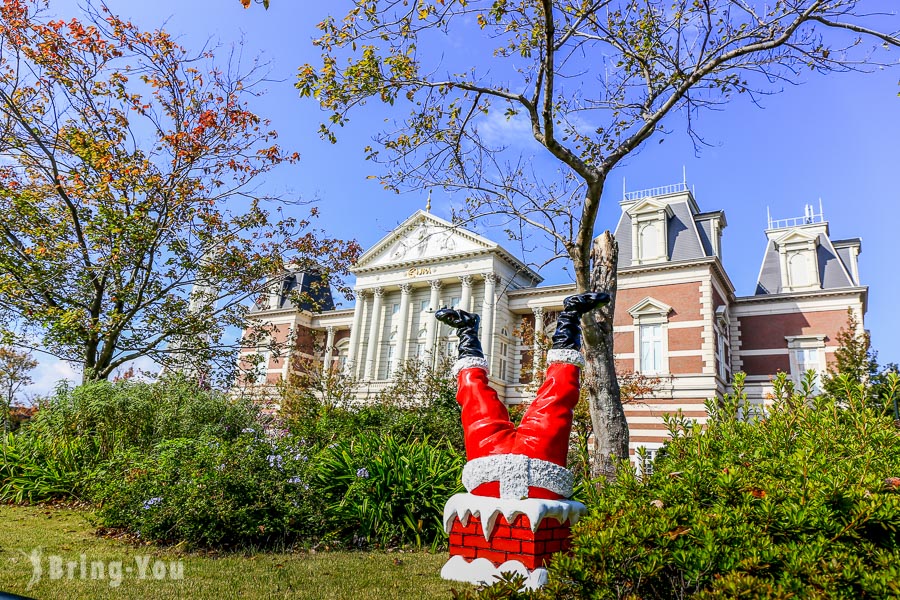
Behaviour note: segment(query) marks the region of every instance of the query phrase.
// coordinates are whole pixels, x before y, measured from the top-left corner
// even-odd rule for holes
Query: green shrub
[[[460,451],[464,450],[464,443],[460,408],[455,398],[455,382],[450,373],[450,364],[445,360],[436,368],[429,368],[419,361],[411,360],[401,365],[391,385],[368,400],[358,401],[356,394],[361,392],[360,384],[338,374],[323,375],[317,370],[309,374],[296,376],[279,390],[279,403],[282,407],[281,416],[289,430],[296,436],[315,446],[324,447],[336,441],[349,439],[363,432],[380,435],[388,435],[401,439],[429,439],[436,442],[448,442]]]
[[[151,452],[133,449],[120,451],[97,475],[99,481],[94,490],[99,525],[128,530],[144,539],[169,543],[184,542],[196,547],[266,546],[289,544],[299,539],[320,535],[323,522],[308,482],[309,464],[305,451],[289,438],[275,442],[249,431],[232,440],[208,437],[195,439],[181,438],[161,442]]]
[[[96,382],[72,388],[65,384],[56,389],[56,393],[44,402],[35,416],[24,430],[28,433],[54,440],[88,438],[96,444],[101,457],[107,457],[120,448],[151,448],[162,440],[213,436],[229,439],[236,437],[242,429],[257,426],[258,413],[250,402],[230,397],[221,392],[203,389],[182,377],[173,375],[151,383],[134,381]]]
[[[879,598],[900,597],[900,478],[900,433],[889,418],[865,404],[865,394],[835,400],[789,392],[783,375],[775,381],[775,403],[754,416],[742,392],[742,377],[735,378],[735,395],[707,405],[712,419],[704,428],[677,416],[668,419],[672,439],[654,465],[653,475],[641,481],[625,463],[616,482],[601,489],[587,516],[575,529],[574,555],[553,561],[550,585],[537,595],[548,598]]]
[[[325,503],[324,510],[329,516],[332,534],[344,539],[388,545],[407,543],[436,546],[445,540],[442,521],[444,503],[454,494],[462,491],[461,476],[464,457],[447,443],[432,445],[428,439],[400,441],[389,435],[360,435],[356,439],[335,444],[323,451],[317,459],[316,476],[313,485]]]
[[[84,440],[46,439],[32,435],[10,433],[4,436],[0,448],[0,501],[17,502],[34,502],[60,498],[84,499],[93,468],[98,461],[95,448]]]

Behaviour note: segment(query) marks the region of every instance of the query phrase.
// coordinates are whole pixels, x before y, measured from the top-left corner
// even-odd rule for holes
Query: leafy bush
[[[72,388],[65,384],[56,389],[56,393],[44,402],[26,429],[30,433],[49,439],[66,439],[89,438],[96,444],[101,457],[109,457],[118,448],[151,448],[162,440],[214,436],[232,440],[242,429],[258,426],[258,413],[249,401],[232,398],[221,392],[202,389],[183,377],[174,375],[152,383],[129,380],[114,382],[101,381]]]
[[[442,515],[445,502],[454,494],[462,491],[461,476],[464,457],[447,443],[432,445],[428,439],[400,441],[389,435],[360,435],[355,440],[342,442],[325,449],[318,458],[317,471],[313,485],[322,496],[334,535],[346,539],[379,543],[383,545],[407,543],[436,546],[444,540]]]
[[[0,446],[0,501],[9,501],[18,503],[42,501],[57,498],[73,497],[77,499],[84,498],[93,467],[97,462],[96,450],[82,439],[69,440],[47,439],[32,435],[16,434],[6,434]]]
[[[232,441],[209,437],[196,439],[180,438],[161,442],[150,452],[134,449],[121,451],[99,473],[94,498],[98,504],[97,517],[102,526],[129,530],[144,539],[165,542],[186,542],[192,546],[239,546],[283,544],[319,534],[323,523],[308,483],[309,465],[305,450],[289,438],[274,442],[248,431]]]
[[[668,420],[673,439],[655,463],[652,476],[641,481],[625,463],[616,482],[600,490],[587,518],[575,528],[574,555],[553,561],[550,585],[537,595],[543,598],[848,598],[900,597],[900,432],[882,412],[866,405],[863,393],[838,400],[789,392],[785,377],[775,380],[775,403],[754,416],[742,392],[742,377],[735,378],[735,395],[707,405],[711,418],[704,428],[676,415]],[[484,597],[501,597],[499,589]]]
[[[360,391],[358,383],[340,374],[321,375],[318,370],[295,378],[286,385],[280,386],[279,397],[283,419],[290,432],[314,445],[324,447],[336,441],[352,438],[361,432],[393,436],[399,439],[429,439],[440,442],[448,442],[462,452],[464,445],[459,406],[455,398],[455,382],[450,373],[450,365],[445,361],[435,368],[430,368],[420,361],[412,360],[402,364],[390,386],[368,401],[356,401],[356,394]]]

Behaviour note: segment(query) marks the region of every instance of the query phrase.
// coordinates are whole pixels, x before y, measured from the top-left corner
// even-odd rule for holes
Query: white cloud
[[[529,119],[521,113],[509,118],[496,108],[479,121],[478,131],[486,143],[491,146],[507,146],[522,150],[535,143],[532,132],[532,128]]]
[[[45,396],[53,391],[59,382],[66,380],[77,384],[81,379],[81,372],[70,363],[43,353],[35,353],[34,357],[38,361],[38,365],[31,375],[33,383],[25,388],[19,397],[30,399],[39,396]]]

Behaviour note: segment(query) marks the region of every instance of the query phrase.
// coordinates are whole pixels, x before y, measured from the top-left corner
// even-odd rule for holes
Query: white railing
[[[645,198],[660,196],[676,193],[689,191],[688,183],[682,182],[678,183],[641,190],[628,192],[623,191],[623,201],[633,201]]]
[[[820,200],[818,213],[816,213],[813,205],[809,204],[805,205],[805,214],[800,217],[773,220],[769,214],[768,218],[768,229],[777,229],[795,227],[810,224],[822,223],[825,222],[821,200]]]

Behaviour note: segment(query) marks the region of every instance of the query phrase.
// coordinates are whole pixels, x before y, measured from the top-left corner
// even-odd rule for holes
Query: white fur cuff
[[[547,354],[547,364],[558,363],[563,363],[572,364],[580,368],[584,368],[585,364],[585,360],[583,355],[580,351],[571,349],[550,349]]]
[[[529,486],[544,488],[567,498],[573,494],[574,476],[568,469],[554,463],[518,454],[502,454],[485,456],[468,461],[463,470],[462,481],[465,488],[470,492],[483,483],[494,481],[500,481],[500,497],[517,500],[528,497]]]
[[[452,367],[451,370],[453,377],[456,378],[462,370],[472,368],[480,368],[486,372],[489,370],[487,360],[482,357],[464,357],[457,360]]]

